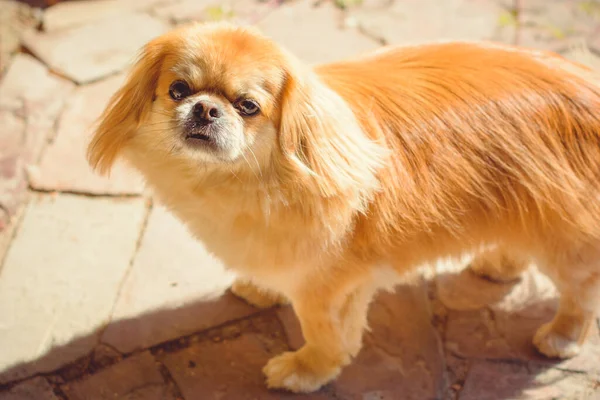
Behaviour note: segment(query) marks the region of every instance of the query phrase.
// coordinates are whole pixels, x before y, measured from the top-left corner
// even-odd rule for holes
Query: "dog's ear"
[[[384,147],[368,137],[361,127],[349,106],[339,95],[322,83],[312,71],[306,71],[303,77],[298,78],[298,74],[288,76],[282,97],[279,136],[279,145],[285,161],[284,168],[297,183],[303,182],[306,187],[322,196],[331,197],[349,190],[368,191],[377,186],[376,170],[381,166],[387,153]]]
[[[107,174],[110,170],[123,146],[139,127],[145,116],[151,109],[160,72],[163,56],[163,47],[159,41],[155,39],[143,48],[124,85],[113,95],[98,122],[99,122],[88,147],[88,161],[93,168],[103,174]]]

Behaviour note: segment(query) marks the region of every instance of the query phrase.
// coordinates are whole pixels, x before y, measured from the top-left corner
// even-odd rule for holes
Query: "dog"
[[[547,357],[568,358],[578,354],[597,314],[600,296],[600,77],[593,70],[555,54],[484,42],[451,42],[387,48],[338,62],[310,67],[254,28],[217,23],[182,26],[147,43],[124,85],[112,97],[87,148],[90,164],[100,173],[108,173],[116,160],[124,160],[140,172],[159,198],[225,265],[239,275],[231,291],[260,308],[290,302],[300,322],[306,344],[301,349],[273,357],[264,368],[267,387],[309,393],[333,380],[359,352],[369,304],[377,289],[435,259],[479,252],[471,267],[476,273],[502,280],[515,278],[532,259],[554,281],[561,295],[555,319],[540,327],[532,342]]]

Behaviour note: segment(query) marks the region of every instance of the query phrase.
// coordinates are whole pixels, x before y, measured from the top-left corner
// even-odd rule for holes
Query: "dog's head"
[[[145,46],[126,83],[112,98],[101,119],[88,150],[90,164],[102,172],[108,172],[117,158],[142,158],[148,162],[167,163],[176,161],[192,171],[220,170],[248,176],[275,177],[277,182],[305,183],[306,187],[328,196],[354,185],[363,185],[374,179],[373,170],[379,162],[380,148],[365,136],[353,113],[343,99],[319,80],[315,73],[273,42],[252,29],[222,24],[196,24],[175,30],[150,42]]]

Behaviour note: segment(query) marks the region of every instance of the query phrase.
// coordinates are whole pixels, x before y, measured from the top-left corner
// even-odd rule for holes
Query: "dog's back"
[[[392,48],[351,61],[319,66],[317,71],[326,83],[346,99],[371,137],[385,140],[394,153],[393,161],[382,175],[384,189],[375,208],[386,220],[378,225],[397,233],[393,237],[405,239],[410,235],[439,229],[461,234],[463,230],[485,234],[479,229],[473,229],[474,210],[491,223],[500,220],[514,225],[516,229],[542,231],[560,226],[564,235],[600,238],[600,203],[594,201],[599,194],[600,154],[600,78],[593,70],[553,54],[523,50],[507,46],[466,42]],[[474,226],[480,227],[482,221],[475,221]]]

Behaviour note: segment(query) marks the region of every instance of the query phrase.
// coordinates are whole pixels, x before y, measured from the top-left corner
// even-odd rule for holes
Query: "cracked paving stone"
[[[304,398],[319,400],[324,400],[332,398],[323,393],[317,393],[305,396],[292,394],[284,392],[267,390],[264,377],[261,370],[270,358],[278,354],[286,348],[281,335],[274,337],[273,333],[279,330],[277,321],[267,322],[256,332],[242,332],[240,336],[216,342],[208,340],[196,343],[184,349],[171,353],[166,353],[160,357],[162,361],[168,369],[186,399],[193,399],[200,398],[210,400],[258,400]]]
[[[93,125],[101,114],[111,97],[123,83],[124,77],[119,75],[86,86],[78,87],[70,97],[58,122],[57,134],[55,139],[48,147],[41,159],[39,165],[28,167],[30,184],[34,189],[48,191],[64,191],[89,194],[116,195],[142,194],[143,190],[142,180],[131,168],[127,168],[122,164],[117,164],[108,178],[95,173],[88,164],[86,157],[87,145],[91,137]]]
[[[499,3],[492,1],[448,0],[441,2],[437,0],[403,0],[384,5],[371,2],[351,9],[349,15],[362,30],[369,35],[383,40],[388,44],[401,45],[443,40],[496,40],[512,42],[514,38],[515,26],[501,26],[500,19],[504,8]]]
[[[132,268],[122,288],[115,306],[112,322],[105,331],[102,340],[122,352],[130,352],[139,348],[146,348],[156,344],[222,324],[226,322],[247,316],[258,311],[226,291],[234,277],[224,269],[220,262],[210,255],[199,241],[195,240],[186,228],[162,206],[155,206],[151,213],[146,230]]]
[[[0,0],[0,75],[3,73],[12,56],[19,51],[21,37],[24,31],[36,26],[39,22],[41,15],[40,10],[29,6],[23,2],[8,0]]]
[[[18,54],[14,58],[0,83],[0,109],[12,111],[18,115],[24,117],[46,118],[53,121],[60,111],[65,100],[74,87],[73,83],[52,74],[44,64],[27,54]]]
[[[332,385],[336,394],[342,399],[370,399],[393,400],[398,398],[398,393],[403,393],[403,399],[441,398],[444,391],[444,359],[438,335],[431,323],[431,314],[425,285],[421,283],[414,285],[401,285],[392,293],[384,292],[379,294],[369,310],[369,323],[370,331],[365,334],[361,351],[351,364],[343,369],[342,374]],[[284,327],[292,348],[300,348],[303,342],[299,324],[290,308],[284,308],[279,311],[279,317]]]
[[[169,0],[88,0],[72,2],[70,1],[64,2],[60,2],[46,9],[43,14],[43,28],[45,32],[51,32],[78,27],[83,25],[92,23],[98,20],[109,18],[114,18],[125,12],[140,11],[148,9],[153,6],[162,3],[168,3]]]
[[[194,21],[200,21],[228,19],[228,17],[233,16],[232,2],[225,2],[218,0],[179,0],[170,3],[159,5],[152,10],[152,14],[156,16],[176,24],[186,23]]]
[[[523,2],[522,10],[518,16],[522,25],[519,35],[519,45],[563,53],[568,50],[571,46],[588,37],[593,40],[600,25],[600,7],[592,1],[530,0]]]
[[[61,390],[65,393],[69,400],[110,400],[114,399],[131,400],[175,400],[176,396],[173,387],[166,383],[159,369],[159,365],[148,351],[130,357],[118,363],[108,367],[94,374],[73,382],[61,385]]]
[[[7,214],[1,221],[3,225],[7,225],[11,217],[14,215],[20,204],[24,203],[27,193],[27,185],[22,154],[23,150],[22,143],[25,132],[25,123],[11,112],[0,110],[0,127],[2,133],[0,136],[0,208]]]
[[[48,140],[53,137],[55,122],[59,115],[66,100],[74,88],[74,84],[51,74],[47,67],[31,56],[26,54],[18,54],[13,60],[0,84],[0,109],[4,112],[11,112],[17,117],[23,120],[25,127],[21,140],[22,146],[20,157],[24,163],[33,164],[37,162],[42,151]]]
[[[246,0],[180,0],[158,5],[152,9],[151,13],[158,17],[178,25],[196,21],[204,21],[208,22],[219,21],[228,21],[240,24],[256,23],[269,13],[275,7],[264,1]]]
[[[13,215],[9,217],[9,216],[4,210],[0,209],[0,275],[2,271],[3,262],[7,253],[16,231],[23,213],[24,205],[17,209]]]
[[[94,349],[91,360],[96,368],[103,368],[107,366],[115,363],[123,358],[122,354],[120,353],[110,346],[103,343],[101,343]]]
[[[14,58],[0,84],[0,206],[6,214],[0,218],[0,225],[7,225],[27,197],[27,178],[25,172],[26,166],[36,162],[47,140],[51,135],[55,120],[62,107],[64,100],[73,88],[73,84],[51,75],[46,67],[29,55],[19,54]],[[0,232],[4,228],[0,226]]]
[[[512,284],[498,284],[476,277],[469,271],[465,270],[456,274],[443,274],[437,278],[438,295],[440,300],[449,310],[446,323],[445,346],[449,351],[462,357],[475,358],[530,360],[549,363],[558,367],[593,373],[600,371],[600,366],[597,361],[600,357],[600,339],[596,328],[579,356],[569,360],[557,361],[549,360],[537,352],[532,343],[532,338],[539,327],[552,319],[557,309],[558,293],[548,278],[532,267],[522,275],[519,282]]]
[[[0,384],[41,372],[51,371],[89,353],[98,341],[99,329],[108,322],[119,287],[129,266],[146,213],[146,205],[142,199],[117,200],[79,197],[68,195],[39,196],[31,201],[26,210],[18,232],[6,256],[0,281],[0,314],[2,318],[0,333],[0,343],[10,343],[0,351]]]
[[[378,48],[379,44],[352,28],[341,29],[342,12],[330,2],[322,2],[318,6],[309,1],[297,1],[284,4],[271,12],[261,21],[257,25],[260,30],[287,48],[303,61],[311,63],[318,63],[334,61],[352,56]],[[295,29],[290,29],[291,25]],[[297,34],[302,31],[302,35]]]
[[[397,399],[400,392],[405,399],[426,399],[441,398],[444,390],[444,360],[439,338],[431,322],[431,314],[426,285],[421,283],[400,285],[394,293],[381,293],[369,311],[369,323],[370,331],[365,335],[363,348],[353,363],[345,369],[334,385],[336,392],[344,398],[359,399],[368,394],[382,400],[390,400]]]
[[[5,392],[0,392],[0,400],[60,400],[55,395],[51,386],[43,377],[36,377],[20,383]]]
[[[80,84],[91,82],[123,70],[132,62],[137,52],[145,43],[168,30],[167,24],[148,15],[140,13],[122,13],[119,17],[108,18],[74,29],[57,32],[46,33],[31,31],[24,35],[24,45],[47,64],[55,71]]]
[[[527,363],[529,364],[492,361],[475,361],[470,370],[460,396],[460,400],[487,400],[508,399],[531,400],[562,399],[594,399],[600,397],[600,387],[592,380],[584,374],[570,373],[550,368],[542,364]]]

